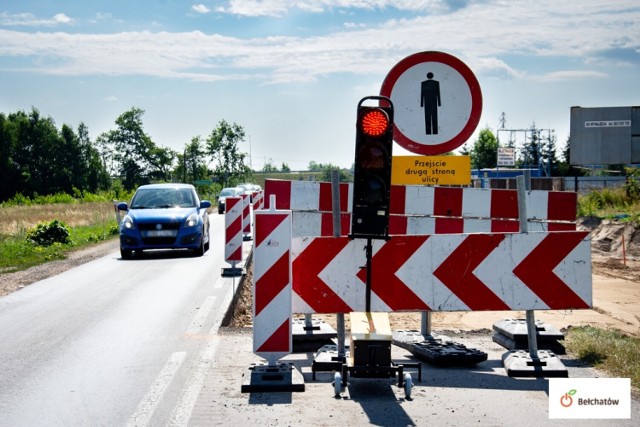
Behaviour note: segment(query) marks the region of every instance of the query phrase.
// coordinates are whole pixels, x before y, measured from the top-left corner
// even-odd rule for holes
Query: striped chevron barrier
[[[242,219],[243,203],[241,197],[226,197],[225,230],[225,261],[229,263],[238,262],[242,262],[242,246],[243,242],[242,229]]]
[[[259,210],[255,214],[253,290],[254,301],[253,308],[254,323],[253,328],[253,349],[254,353],[268,360],[270,365],[274,365],[278,359],[291,352],[292,348],[292,317],[291,246],[292,239],[291,232],[291,212],[282,210]]]
[[[554,233],[502,234],[475,234],[395,236],[388,241],[373,241],[371,310],[384,312],[403,311],[451,311],[573,309],[592,307],[591,282],[591,251],[587,232],[574,232]],[[364,246],[366,241],[360,239],[312,237],[295,237],[292,244],[293,313],[343,313],[365,310],[366,266]]]
[[[261,191],[255,191],[257,192],[253,192],[252,197],[253,210],[256,211],[262,209],[264,204],[263,201],[263,192]]]
[[[242,226],[243,236],[247,236],[251,235],[251,209],[250,196],[247,194],[242,194],[243,205],[242,218]]]

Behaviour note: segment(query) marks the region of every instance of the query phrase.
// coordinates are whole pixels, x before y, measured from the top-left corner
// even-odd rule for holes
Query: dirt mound
[[[615,220],[603,220],[596,218],[582,218],[578,221],[577,228],[580,230],[586,230],[590,231],[592,242],[592,249],[593,253],[618,258],[636,258],[640,257],[640,229],[637,224],[630,222],[622,222]]]

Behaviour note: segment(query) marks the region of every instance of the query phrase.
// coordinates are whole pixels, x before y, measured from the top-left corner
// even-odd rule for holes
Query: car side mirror
[[[207,200],[203,200],[202,202],[201,200],[200,207],[202,209],[207,209],[211,207],[211,202]]]
[[[126,202],[120,202],[122,203],[118,203],[117,207],[118,211],[126,211],[128,210],[128,206]]]

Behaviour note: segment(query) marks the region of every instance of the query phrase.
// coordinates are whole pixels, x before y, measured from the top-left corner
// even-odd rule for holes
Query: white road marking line
[[[223,287],[224,283],[224,281],[222,280],[218,280],[214,285],[214,289],[221,289]]]
[[[206,346],[201,352],[198,359],[198,363],[193,373],[186,383],[187,384],[180,401],[174,409],[172,419],[166,424],[170,426],[187,426],[209,369],[211,369],[213,360],[217,351],[219,341],[217,338],[213,338],[208,341]],[[216,335],[225,315],[224,311],[220,311],[217,316],[209,333],[212,337]],[[225,293],[224,301],[221,307],[229,307],[233,294],[230,287]],[[217,282],[222,282],[223,278],[219,278]]]
[[[166,424],[170,426],[187,426],[199,395],[201,391],[204,381],[216,353],[219,341],[217,339],[209,341],[206,347],[202,352],[198,363],[193,374],[189,379],[185,390],[179,403],[174,410],[172,419]],[[216,330],[211,332],[215,334]]]
[[[208,296],[198,310],[186,332],[188,334],[193,334],[198,333],[204,324],[206,319],[212,310],[216,301],[217,297],[213,296]]]
[[[169,359],[160,372],[158,376],[128,422],[126,426],[135,427],[147,426],[162,397],[185,358],[187,352],[176,352],[171,355]]]

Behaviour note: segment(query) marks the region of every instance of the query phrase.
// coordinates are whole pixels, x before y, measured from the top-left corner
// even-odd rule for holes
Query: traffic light
[[[354,188],[352,214],[351,238],[369,238],[388,239],[389,210],[393,132],[393,106],[389,98],[380,96],[370,96],[362,99],[358,104],[356,132],[354,175]],[[362,106],[363,102],[368,99],[377,99],[382,106]]]

